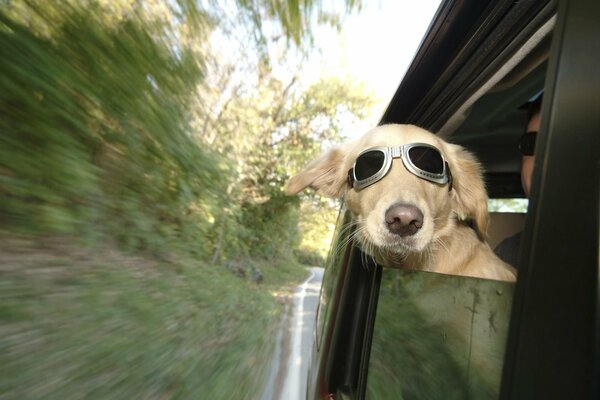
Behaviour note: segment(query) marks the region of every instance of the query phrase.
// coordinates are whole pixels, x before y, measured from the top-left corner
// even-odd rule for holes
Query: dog
[[[487,194],[482,177],[482,167],[473,154],[458,145],[448,143],[432,133],[413,125],[388,124],[374,128],[361,137],[336,147],[318,157],[303,170],[289,180],[286,189],[287,194],[294,195],[307,188],[312,188],[324,196],[343,199],[353,216],[356,225],[354,236],[362,250],[384,266],[507,281],[516,280],[516,270],[499,259],[485,241],[489,218],[487,207]]]

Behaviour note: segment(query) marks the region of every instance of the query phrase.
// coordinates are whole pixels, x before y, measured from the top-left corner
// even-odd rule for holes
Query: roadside
[[[167,262],[149,257],[128,255],[111,248],[89,249],[74,245],[74,241],[62,238],[41,243],[2,235],[0,243],[0,398],[13,399],[41,398],[48,399],[81,398],[97,399],[170,398],[256,399],[268,370],[278,325],[285,301],[273,295],[288,296],[285,283],[300,282],[305,271],[296,265],[260,265],[265,279],[259,284],[237,277],[225,267],[209,265],[197,260],[172,256]]]
[[[277,342],[269,372],[262,395],[260,400],[274,400],[283,398],[293,400],[306,398],[305,388],[312,347],[313,328],[317,310],[318,300],[324,268],[312,267],[307,269],[311,275],[300,285],[296,289],[293,296],[293,303],[287,305],[286,311],[283,315],[277,335]]]

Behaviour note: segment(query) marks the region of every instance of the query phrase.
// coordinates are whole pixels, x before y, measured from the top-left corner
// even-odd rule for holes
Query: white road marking
[[[311,275],[303,283],[300,287],[300,291],[294,295],[294,321],[292,325],[293,329],[293,335],[291,339],[291,348],[290,361],[288,364],[288,371],[285,380],[282,392],[282,398],[292,400],[300,400],[301,390],[301,384],[300,380],[302,361],[301,349],[302,341],[302,331],[304,315],[304,303],[309,282],[314,278],[315,273],[311,268]]]

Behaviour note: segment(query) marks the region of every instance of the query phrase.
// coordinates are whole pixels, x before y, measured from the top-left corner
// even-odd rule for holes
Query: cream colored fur
[[[410,125],[382,125],[368,132],[360,138],[334,148],[320,156],[289,181],[286,190],[288,194],[293,195],[309,187],[328,197],[343,198],[355,219],[357,226],[355,235],[364,252],[373,256],[380,263],[387,266],[501,280],[515,280],[515,269],[498,259],[484,239],[488,224],[487,195],[482,178],[481,167],[473,155],[460,146],[448,143],[426,130]],[[427,143],[438,148],[447,160],[454,179],[452,191],[448,191],[448,186],[429,182],[414,175],[407,170],[400,159],[395,159],[389,173],[381,180],[359,191],[354,190],[347,182],[347,174],[360,152],[373,146],[394,146],[416,142]],[[423,215],[423,225],[414,235],[401,237],[390,232],[385,225],[385,213],[393,204],[408,204],[418,207]]]

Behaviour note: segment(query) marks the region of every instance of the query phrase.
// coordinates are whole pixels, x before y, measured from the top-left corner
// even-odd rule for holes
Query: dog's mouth
[[[414,237],[401,237],[394,235],[387,234],[379,238],[380,239],[377,243],[373,241],[369,240],[372,244],[372,247],[378,248],[380,252],[400,255],[404,255],[419,252],[423,250],[423,246],[420,245],[420,241]]]
[[[358,245],[364,253],[372,257],[381,265],[393,267],[405,267],[405,263],[410,259],[414,259],[415,256],[420,257],[423,251],[419,249],[414,238],[406,238],[399,240],[391,236],[391,240],[384,243],[377,243],[373,241],[371,237],[363,234],[358,237]]]

